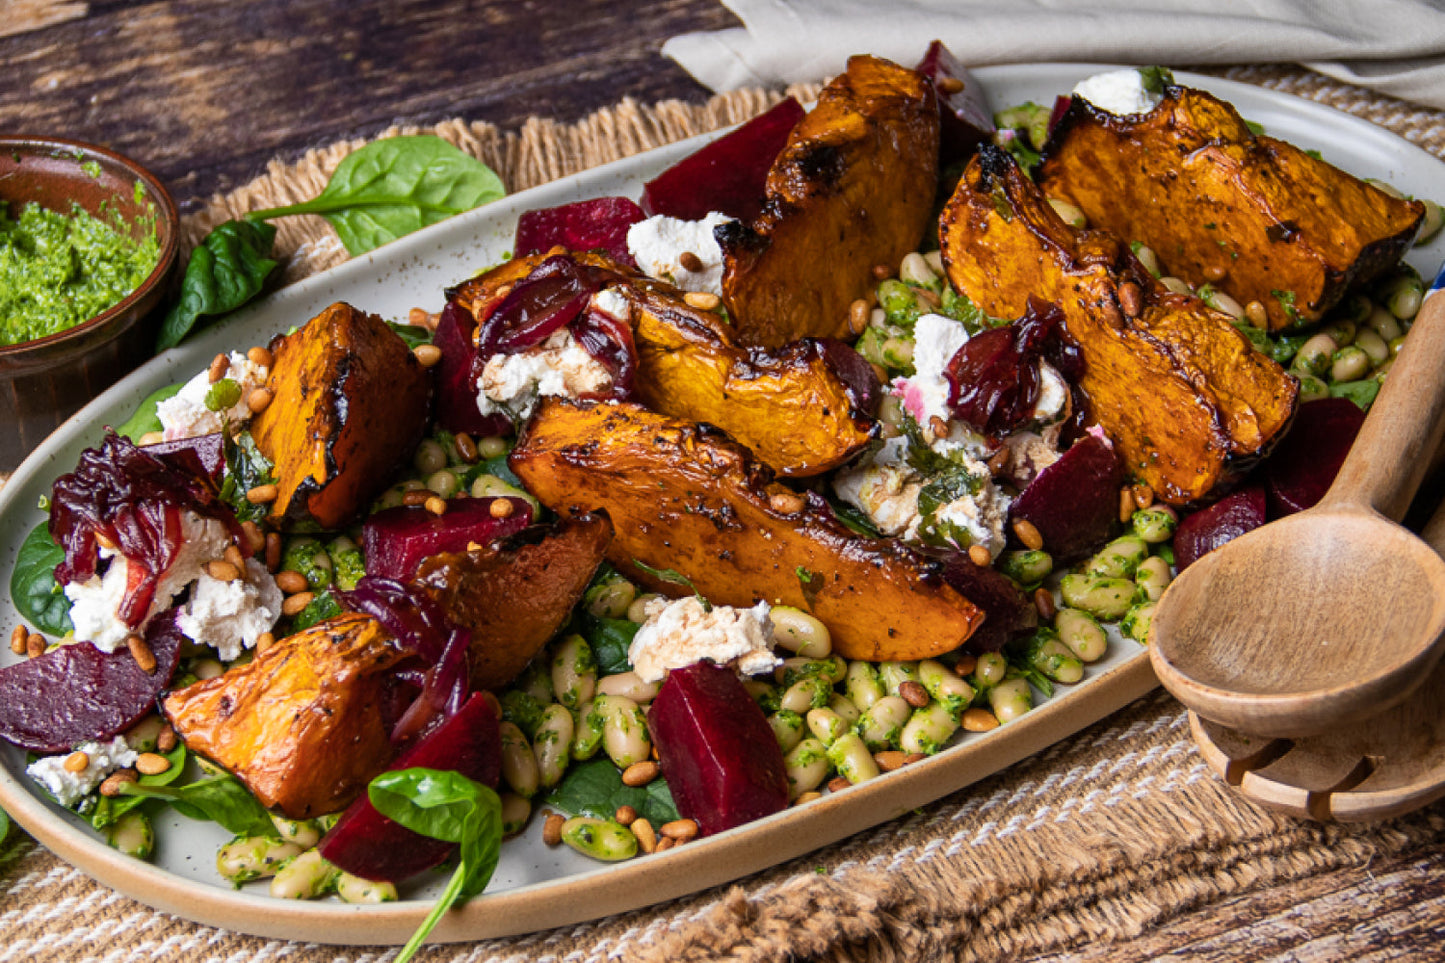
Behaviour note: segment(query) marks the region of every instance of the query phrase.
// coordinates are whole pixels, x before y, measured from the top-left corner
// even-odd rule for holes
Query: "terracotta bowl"
[[[179,229],[178,211],[166,188],[154,175],[128,159],[98,146],[56,138],[0,136],[0,205],[9,204],[13,216],[26,201],[67,214],[75,203],[94,216],[118,212],[139,240],[153,209],[160,256],[156,267],[134,292],[106,311],[74,327],[42,338],[0,348],[0,472],[12,471],[29,451],[89,400],[151,356],[160,319],[157,311],[177,262]],[[145,187],[138,202],[136,183]]]

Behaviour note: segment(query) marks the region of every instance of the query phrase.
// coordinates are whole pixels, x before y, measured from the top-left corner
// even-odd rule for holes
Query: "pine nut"
[[[110,551],[115,551],[118,547],[115,541],[101,531],[96,531],[93,536],[100,547]]]
[[[417,346],[413,351],[414,356],[419,364],[424,368],[429,368],[441,361],[442,351],[433,344],[423,344]]]
[[[1056,613],[1056,608],[1052,593],[1049,589],[1041,586],[1035,590],[1033,598],[1035,607],[1042,619],[1051,620]]]
[[[252,504],[268,504],[274,502],[279,496],[278,486],[274,484],[264,484],[253,487],[246,492],[247,501]]]
[[[174,729],[169,726],[164,726],[158,734],[157,739],[157,747],[160,752],[167,753],[174,750],[179,741],[178,736]]]
[[[1221,265],[1208,265],[1203,270],[1203,275],[1208,281],[1217,282],[1223,279],[1227,273],[1227,269]]]
[[[225,668],[220,661],[210,658],[198,660],[192,664],[192,672],[198,679],[208,680],[220,677],[225,672]]]
[[[44,637],[37,633],[32,633],[27,637],[26,644],[26,654],[28,658],[36,658],[44,654],[46,649],[46,643]]]
[[[282,541],[280,535],[274,531],[265,535],[265,566],[269,572],[276,572],[280,565],[282,557]]]
[[[656,850],[658,842],[656,834],[649,820],[645,818],[637,818],[629,827],[638,840],[639,846],[644,853],[651,854]]]
[[[447,510],[447,504],[445,500],[438,496],[433,495],[427,498],[424,503],[426,510],[434,515],[441,516],[445,514]]]
[[[1132,491],[1128,485],[1120,489],[1119,498],[1119,509],[1118,513],[1120,522],[1124,524],[1128,524],[1136,508],[1133,497]]]
[[[721,300],[718,296],[710,292],[690,292],[684,293],[684,300],[689,306],[706,311],[713,311],[719,307]]]
[[[907,755],[904,759],[904,765],[911,765],[923,761],[928,758],[927,754],[915,752]]]
[[[671,838],[665,837],[658,841],[655,848],[655,852],[659,853],[664,852],[676,846],[678,841]]]
[[[986,464],[992,476],[997,477],[1004,475],[1009,470],[1011,459],[1011,449],[1004,447],[987,460]]]
[[[689,251],[684,251],[679,255],[678,260],[679,265],[684,269],[690,272],[694,273],[702,271],[705,265],[696,253]]]
[[[929,425],[930,430],[935,438],[943,438],[948,436],[949,430],[947,423],[942,417],[934,415],[930,418]]]
[[[306,577],[297,571],[286,570],[276,574],[275,579],[277,586],[284,594],[291,595],[304,591],[310,587]]]
[[[894,771],[904,766],[905,754],[898,750],[886,750],[875,753],[873,757],[880,770],[886,772]]]
[[[965,710],[961,718],[962,729],[972,732],[986,732],[999,727],[997,718],[992,713],[985,709],[975,707]]]
[[[836,776],[828,782],[827,787],[830,792],[839,792],[850,787],[852,784],[845,776]]]
[[[852,302],[849,311],[849,323],[850,331],[854,334],[861,334],[869,324],[871,310],[866,300],[860,298]]]
[[[274,364],[274,359],[271,351],[262,346],[254,346],[247,351],[247,358],[254,364],[269,368]]]
[[[63,767],[65,771],[73,773],[79,773],[84,771],[90,764],[90,759],[87,753],[80,751],[73,752],[64,760]]]
[[[30,633],[24,624],[18,624],[12,631],[10,642],[10,647],[12,652],[17,655],[23,655],[26,651],[26,642]]]
[[[225,550],[222,557],[233,565],[239,570],[244,571],[245,565],[245,561],[240,549],[236,544],[232,543]]]
[[[314,599],[314,592],[306,591],[288,597],[283,601],[282,608],[283,614],[294,617],[306,608]]]
[[[699,831],[698,824],[693,819],[686,818],[667,822],[661,826],[659,831],[665,837],[677,840],[690,840],[696,837]]]
[[[270,632],[265,632],[257,637],[254,647],[255,654],[259,656],[263,654],[274,645],[275,641],[274,634]]]
[[[815,800],[821,798],[822,794],[817,791],[809,791],[799,795],[794,802],[794,806],[800,806]]]
[[[476,443],[467,432],[459,432],[453,437],[457,451],[464,462],[473,463],[478,460],[479,454]]]
[[[1251,325],[1257,328],[1265,328],[1268,320],[1266,309],[1262,303],[1256,300],[1252,300],[1245,307],[1245,314],[1247,319]]]
[[[403,505],[410,507],[416,507],[424,505],[429,498],[433,496],[429,489],[423,488],[418,488],[406,491],[403,496],[402,501]]]
[[[886,264],[877,264],[872,267],[871,272],[874,279],[881,281],[891,278],[894,273],[893,268]]]
[[[265,532],[253,521],[248,520],[241,523],[242,530],[252,554],[263,554],[266,540]]]
[[[123,785],[137,782],[137,775],[134,769],[124,768],[112,773],[102,781],[99,787],[100,794],[107,797],[113,797],[119,795]]]
[[[234,581],[240,578],[240,572],[237,567],[222,559],[216,559],[205,564],[205,571],[209,576],[219,581],[228,582]]]
[[[219,381],[224,377],[230,366],[230,361],[226,354],[222,353],[215,356],[209,366],[208,371],[208,382],[213,384]]]
[[[658,776],[660,769],[658,763],[650,761],[641,761],[628,766],[622,773],[621,778],[624,785],[634,788],[644,786],[650,783]],[[663,826],[664,832],[667,826]]]
[[[965,677],[973,673],[977,665],[977,659],[974,655],[966,654],[960,657],[954,666],[954,673],[961,677]]]
[[[1139,286],[1132,282],[1125,282],[1118,287],[1118,297],[1121,309],[1126,318],[1135,319],[1140,315],[1142,308],[1142,295]]]
[[[791,492],[777,492],[770,496],[770,505],[773,510],[785,514],[794,514],[803,510],[806,503],[803,497]]]
[[[163,756],[153,753],[141,753],[137,758],[134,764],[136,770],[143,775],[158,775],[167,771],[171,768],[171,762]]]
[[[139,667],[148,674],[153,673],[157,667],[157,661],[151,649],[145,639],[138,634],[132,633],[126,637],[127,648]]]
[[[634,807],[627,805],[623,805],[617,809],[614,815],[615,821],[625,826],[630,826],[637,820],[638,815]]]
[[[512,502],[509,498],[496,498],[491,503],[488,510],[491,517],[501,519],[510,517],[514,513],[515,508]]]
[[[150,431],[143,433],[137,443],[139,447],[146,447],[164,442],[164,433],[161,431]]]
[[[920,708],[926,706],[930,700],[928,693],[924,686],[916,681],[910,679],[902,682],[899,686],[899,694],[912,708]]]
[[[1146,484],[1133,485],[1132,492],[1133,498],[1135,503],[1140,510],[1147,509],[1151,507],[1154,501],[1154,493],[1151,487]]]
[[[561,832],[566,818],[560,814],[549,812],[546,817],[543,827],[543,842],[550,847],[555,847],[561,844],[562,839]]]
[[[269,388],[260,387],[253,390],[248,394],[246,401],[247,406],[253,414],[259,414],[268,408],[273,399],[273,394]]]
[[[938,79],[936,86],[938,90],[946,95],[951,95],[961,92],[965,86],[963,81],[955,77],[946,76]]]
[[[986,568],[991,566],[993,560],[990,552],[986,546],[975,544],[969,547],[968,553],[971,560],[974,564],[980,567]]]
[[[426,326],[426,322],[429,315],[427,311],[423,308],[414,306],[409,310],[408,317],[409,324],[416,326]]]
[[[1025,547],[1031,550],[1040,550],[1043,546],[1043,540],[1038,530],[1034,524],[1026,519],[1016,519],[1013,523],[1013,529],[1014,533]]]

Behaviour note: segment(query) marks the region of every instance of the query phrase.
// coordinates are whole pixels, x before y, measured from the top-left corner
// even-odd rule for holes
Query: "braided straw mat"
[[[1321,825],[1276,815],[1253,806],[1213,776],[1195,750],[1181,705],[1157,691],[1106,720],[997,776],[853,838],[731,885],[589,924],[509,939],[426,948],[419,960],[547,960],[589,963],[606,960],[1015,960],[1090,948],[1090,958],[1110,957],[1107,944],[1136,936],[1153,926],[1249,893],[1351,868],[1362,876],[1375,857],[1407,857],[1445,843],[1445,803],[1401,819],[1364,826]],[[15,828],[0,849],[0,963],[15,960],[131,960],[224,961],[280,958],[305,963],[362,963],[390,958],[395,951],[269,941],[209,928],[160,912],[99,886]],[[514,191],[752,116],[780,95],[745,90],[715,97],[704,105],[621,103],[571,126],[533,118],[517,133],[455,120],[439,124],[434,131],[490,164]],[[1212,72],[1307,97],[1374,121],[1445,158],[1445,115],[1333,83],[1294,67],[1238,67]],[[273,162],[263,176],[186,220],[186,238],[192,245],[214,224],[250,210],[300,201],[318,194],[335,164],[361,140],[310,151],[296,164]],[[346,253],[319,218],[289,218],[281,222],[276,247],[288,257],[287,281],[344,261]]]

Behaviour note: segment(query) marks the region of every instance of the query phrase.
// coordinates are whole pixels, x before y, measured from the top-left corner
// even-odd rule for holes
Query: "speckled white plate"
[[[969,734],[940,755],[849,790],[660,855],[607,866],[540,842],[540,820],[504,847],[501,863],[486,894],[446,917],[432,939],[454,941],[515,934],[592,919],[695,892],[771,866],[886,821],[979,780],[1117,710],[1156,685],[1144,651],[1133,643],[1114,641],[1107,659],[1090,667],[1085,682],[1065,690],[1018,721],[986,734]],[[548,184],[439,224],[279,292],[143,366],[71,418],[30,456],[0,493],[0,585],[6,585],[22,538],[44,517],[35,507],[56,476],[72,469],[81,450],[99,442],[104,424],[120,424],[151,390],[192,376],[220,350],[266,342],[273,334],[304,322],[338,299],[400,321],[412,306],[441,307],[443,288],[494,262],[511,249],[515,219],[523,211],[601,195],[639,196],[642,183],[714,135],[707,135]],[[217,826],[172,816],[159,819],[154,863],[132,860],[113,851],[81,820],[45,799],[24,775],[24,754],[8,746],[0,750],[0,806],[53,851],[102,882],[149,905],[207,924],[264,936],[346,944],[403,943],[424,916],[442,883],[439,875],[404,888],[402,902],[378,906],[351,906],[332,899],[306,903],[272,900],[261,883],[235,891],[214,872],[215,852],[228,836]],[[1383,178],[1412,195],[1445,196],[1445,164],[1384,130],[1323,106],[1248,85],[1180,73],[1181,82],[1216,91],[1273,135],[1321,152],[1327,160],[1359,175]],[[1082,65],[990,67],[977,72],[996,108],[1029,100],[1045,104],[1099,67]],[[1426,272],[1441,262],[1445,240],[1413,252],[1411,262]],[[0,592],[0,626],[9,627],[19,619],[6,592]]]

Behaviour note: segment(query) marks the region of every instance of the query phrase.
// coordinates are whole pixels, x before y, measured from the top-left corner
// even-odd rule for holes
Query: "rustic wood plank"
[[[0,37],[18,35],[58,23],[85,17],[89,11],[87,3],[68,0],[7,0],[4,9],[4,17],[0,19]]]

